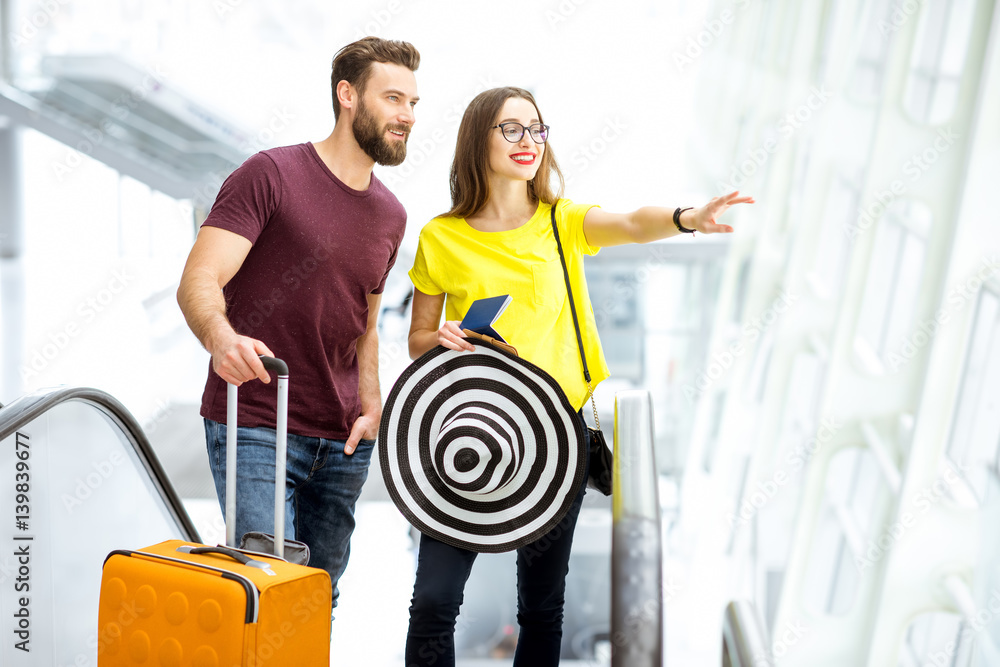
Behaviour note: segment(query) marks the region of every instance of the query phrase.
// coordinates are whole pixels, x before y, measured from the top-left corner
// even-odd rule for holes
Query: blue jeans
[[[548,533],[540,539],[517,550],[517,618],[520,629],[513,663],[514,667],[546,667],[559,665],[566,576],[569,570],[569,561],[573,535],[586,490],[586,474],[583,483],[566,516]],[[455,663],[454,632],[457,618],[464,596],[464,588],[478,553],[446,544],[421,533],[416,574],[405,652],[405,667],[453,667]]]
[[[330,574],[333,591],[333,607],[337,606],[339,592],[337,584],[347,566],[350,550],[350,538],[355,527],[354,508],[367,477],[375,440],[362,439],[352,455],[344,455],[344,441],[288,434],[285,504],[285,537],[309,544],[311,553],[310,566],[324,569]],[[249,531],[274,533],[275,429],[238,426],[236,540]],[[205,418],[207,450],[220,505],[225,513],[225,493],[227,426]]]

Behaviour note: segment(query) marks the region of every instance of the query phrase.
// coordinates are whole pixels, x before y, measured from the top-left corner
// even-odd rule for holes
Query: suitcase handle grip
[[[218,554],[228,556],[247,566],[254,567],[261,569],[270,569],[270,565],[262,561],[255,560],[244,554],[238,551],[219,546],[215,547],[207,546],[185,549],[185,552],[191,554]]]
[[[283,376],[287,378],[289,374],[288,365],[282,360],[264,355],[258,355],[267,370],[275,372],[279,377]]]
[[[246,555],[234,550],[221,547],[198,547],[187,550],[187,553],[194,554],[206,554],[211,553],[225,555],[230,557],[245,565],[249,563],[252,559]]]

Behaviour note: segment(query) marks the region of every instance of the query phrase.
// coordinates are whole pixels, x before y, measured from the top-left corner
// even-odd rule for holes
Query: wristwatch
[[[673,216],[673,221],[678,230],[683,233],[695,233],[696,230],[692,229],[688,229],[681,225],[680,221],[680,217],[683,211],[690,210],[694,207],[690,207],[682,208],[679,207],[675,209]]]

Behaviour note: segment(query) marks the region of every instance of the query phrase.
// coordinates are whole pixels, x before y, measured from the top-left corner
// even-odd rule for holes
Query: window
[[[812,441],[817,431],[817,413],[825,368],[825,362],[815,354],[805,352],[797,354],[793,362],[783,410],[778,451],[778,456],[792,456],[806,460],[810,457],[816,447],[824,444]]]
[[[917,339],[914,335],[914,314],[921,284],[921,276],[926,254],[926,240],[931,226],[931,211],[925,204],[911,200],[897,200],[888,206],[878,228],[870,263],[854,346],[856,356],[869,372],[877,374],[886,370],[895,371],[915,356],[911,348]]]
[[[741,262],[737,280],[737,284],[733,300],[733,305],[732,322],[736,327],[741,328],[743,319],[749,282],[751,274],[752,262],[752,256],[748,255]]]
[[[706,374],[709,363],[708,352],[719,289],[722,262],[726,252],[725,248],[693,245],[684,248],[655,244],[629,245],[606,249],[596,257],[588,258],[586,269],[592,306],[612,376],[597,392],[598,408],[603,419],[612,420],[614,395],[617,390],[639,387],[651,391],[656,412],[656,430],[658,467],[665,472],[675,471],[686,462],[691,443],[696,403],[714,393],[714,379]]]
[[[803,214],[807,176],[809,170],[813,141],[809,138],[805,138],[796,145],[796,153],[786,205],[784,229],[794,233]],[[790,238],[788,242],[788,248],[795,246]],[[786,262],[790,260],[793,253],[789,253]]]
[[[1000,438],[1000,287],[990,284],[979,292],[956,405],[947,454],[963,474],[980,501],[984,501],[989,467],[996,467]]]
[[[969,667],[972,663],[972,658],[974,643],[974,634],[971,627],[964,622],[959,614],[943,612],[931,612],[922,614],[914,619],[907,630],[897,667],[922,667],[926,665],[944,665],[948,667]]]
[[[647,282],[639,279],[638,273],[634,268],[630,270],[617,262],[612,265],[597,265],[594,270],[588,271],[588,286],[596,320],[601,332],[602,344],[609,367],[615,376],[641,382],[643,378],[643,346],[640,341],[644,325],[638,304]]]
[[[848,85],[848,93],[856,102],[873,105],[879,101],[883,87],[884,66],[892,33],[886,29],[893,8],[889,0],[870,0],[865,6],[866,11],[861,18],[865,29],[864,38],[860,40],[858,54],[851,81]]]
[[[824,299],[831,299],[839,295],[843,285],[850,249],[850,226],[856,224],[861,193],[862,171],[858,169],[848,169],[840,172],[831,183],[827,198],[815,263],[815,271],[808,275],[809,282],[815,294]]]
[[[725,405],[727,391],[721,390],[715,394],[711,409],[710,424],[710,430],[704,448],[702,462],[702,466],[705,472],[709,473],[712,471],[714,459],[716,453]]]
[[[881,493],[885,486],[873,456],[868,449],[853,447],[842,450],[832,457],[827,474],[824,503],[820,513],[809,562],[804,589],[804,605],[816,614],[843,615],[853,606],[862,576],[869,567],[865,563],[879,561],[891,547],[891,540],[881,530],[881,521],[887,507],[888,494]],[[859,497],[871,502],[863,508],[859,507]],[[859,518],[863,512],[867,518]]]
[[[748,382],[746,384],[747,398],[757,404],[762,402],[772,358],[774,347],[775,331],[773,327],[765,332],[756,346]]]
[[[954,113],[961,78],[966,62],[976,2],[972,0],[929,0],[920,4],[922,11],[912,54],[904,99],[904,109],[915,121],[936,124],[946,121]]]
[[[777,24],[781,21],[781,12],[776,12],[776,3],[772,1],[762,3],[761,13],[756,40],[754,62],[761,65],[765,64],[768,59],[768,51],[774,47],[774,34],[778,28]]]
[[[151,222],[150,217],[153,192],[148,186],[127,176],[118,176],[118,187],[119,216],[118,223],[118,245],[120,257],[143,259],[152,256],[151,239]]]
[[[772,21],[779,24],[776,28],[779,32],[772,53],[772,65],[781,71],[787,72],[788,64],[793,61],[792,51],[799,24],[800,3],[790,3],[781,8],[776,17],[772,17]]]

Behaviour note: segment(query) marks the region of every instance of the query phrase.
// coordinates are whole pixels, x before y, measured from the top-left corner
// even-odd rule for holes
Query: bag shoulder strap
[[[556,207],[558,200],[551,206],[551,223],[559,254],[572,313],[576,336],[586,382],[596,425],[599,432],[601,428],[599,416],[597,410],[583,344],[581,331],[575,307],[569,274],[559,235],[556,219]]]
[[[581,331],[575,307],[571,284],[566,261],[561,243],[556,220],[556,209],[557,201],[551,206],[551,222],[554,236],[556,241],[562,267],[573,319],[578,346],[583,366],[584,374],[589,390],[591,379],[585,355]]]

